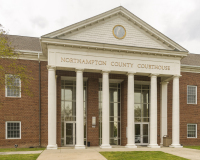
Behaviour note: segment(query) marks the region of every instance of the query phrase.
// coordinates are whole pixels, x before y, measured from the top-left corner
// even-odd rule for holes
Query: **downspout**
[[[39,68],[39,147],[41,147],[41,71],[40,56],[38,52],[38,56]]]

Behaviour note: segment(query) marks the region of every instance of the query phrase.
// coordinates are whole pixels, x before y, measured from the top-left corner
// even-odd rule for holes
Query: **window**
[[[187,138],[197,138],[197,124],[187,124]]]
[[[110,127],[109,131],[110,135],[110,144],[113,145],[121,145],[121,84],[117,82],[112,82],[114,83],[109,83],[109,100],[110,104],[109,109]],[[99,82],[99,143],[101,146],[102,142],[102,95],[102,82]]]
[[[197,104],[197,86],[193,86],[189,85],[187,87],[187,104]]]
[[[149,122],[149,108],[150,104],[149,97],[150,86],[149,85],[135,84],[134,97],[134,112],[135,122]]]
[[[67,122],[70,126],[70,121],[72,125],[73,122],[76,122],[76,78],[68,77],[62,77],[61,84],[61,146],[72,145],[73,145],[73,137],[64,134],[66,133],[69,128],[65,127]],[[83,85],[83,96],[84,122],[84,142],[86,145],[87,139],[87,81],[84,80]],[[76,133],[72,133],[75,135],[76,136]],[[76,142],[76,139],[75,137],[75,139]],[[74,132],[76,132],[75,130]],[[69,135],[69,132],[68,133]]]
[[[21,122],[17,121],[8,121],[10,122],[6,122],[6,139],[21,139]]]
[[[6,97],[21,97],[21,81],[19,77],[15,75],[7,74],[6,77],[6,90],[5,88],[6,92]]]

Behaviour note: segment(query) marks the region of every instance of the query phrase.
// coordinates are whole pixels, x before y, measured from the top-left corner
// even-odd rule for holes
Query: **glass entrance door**
[[[149,143],[149,123],[135,123],[135,144],[138,145],[148,145]]]
[[[76,141],[75,137],[76,133],[75,134],[76,130],[76,123],[74,122],[69,121],[71,122],[66,122],[65,125],[65,135],[64,133],[65,137],[65,145],[68,146],[74,146],[75,144],[75,139]]]

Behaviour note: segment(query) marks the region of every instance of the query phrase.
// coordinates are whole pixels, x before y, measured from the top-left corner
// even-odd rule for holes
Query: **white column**
[[[109,72],[107,71],[103,71],[102,74],[103,74],[102,83],[102,143],[101,148],[113,148],[110,146],[109,139],[109,128],[110,130],[109,125],[110,127],[109,118]]]
[[[158,146],[157,141],[157,75],[153,74],[150,75],[151,79],[151,83],[150,100],[150,142],[148,146],[148,147],[155,148],[160,148],[160,146]]]
[[[179,118],[180,114],[179,109],[179,76],[177,75],[173,77],[173,90],[172,107],[172,145],[171,143],[170,147],[178,148],[182,148],[182,146],[181,146],[179,141],[180,135],[179,127],[180,127],[179,123],[180,119]]]
[[[134,115],[134,73],[128,73],[128,82],[127,91],[128,89],[127,96],[127,145],[124,147],[129,148],[137,148],[137,146],[135,144],[135,132]]]
[[[56,138],[56,130],[57,132],[56,125],[56,78],[55,74],[56,68],[55,66],[47,66],[48,70],[48,144],[47,149],[57,149]]]
[[[163,136],[166,135],[167,135],[167,90],[168,82],[161,82],[161,99],[160,114],[160,135],[161,141],[160,145],[163,146]]]
[[[84,140],[84,117],[83,100],[83,70],[79,69],[77,69],[76,72],[76,142],[75,149],[85,149]]]

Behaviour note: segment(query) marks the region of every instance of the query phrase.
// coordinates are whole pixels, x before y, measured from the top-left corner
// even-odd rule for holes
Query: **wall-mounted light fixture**
[[[92,117],[92,128],[95,128],[96,124],[96,117]]]

